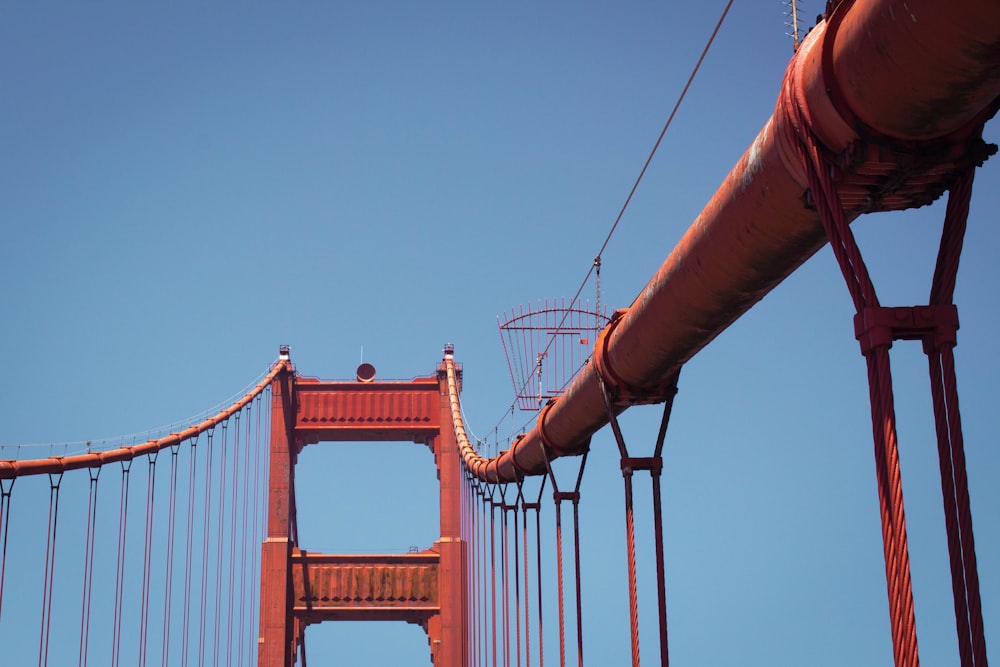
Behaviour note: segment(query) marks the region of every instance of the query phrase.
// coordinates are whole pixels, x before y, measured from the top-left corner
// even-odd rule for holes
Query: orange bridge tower
[[[464,625],[467,610],[465,565],[467,546],[461,536],[461,465],[453,426],[444,366],[433,376],[406,381],[374,381],[374,367],[362,363],[355,382],[330,382],[296,376],[292,370],[282,371],[273,379],[267,533],[262,549],[259,667],[292,667],[301,648],[306,625],[324,621],[347,620],[404,621],[421,625],[427,633],[432,663],[435,667],[460,667],[467,664],[468,650]],[[434,454],[440,485],[440,537],[428,551],[403,554],[339,555],[309,553],[297,545],[294,472],[298,455],[305,445],[333,441],[409,441],[428,445]],[[281,358],[288,359],[288,347],[281,347]],[[445,355],[452,355],[453,348],[446,346]]]

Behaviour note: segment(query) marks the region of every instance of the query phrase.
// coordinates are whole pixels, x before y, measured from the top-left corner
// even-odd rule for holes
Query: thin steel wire
[[[86,667],[89,650],[89,633],[94,557],[94,550],[96,539],[96,527],[98,488],[98,483],[101,467],[89,469],[90,482],[89,487],[87,515],[88,519],[84,555],[84,575],[82,601],[80,639],[78,653],[78,667]]]
[[[169,661],[170,634],[172,622],[173,572],[175,546],[176,510],[178,475],[178,456],[180,448],[180,442],[171,448],[168,508],[168,522],[166,550],[164,589],[163,630],[161,645],[161,667],[168,667]]]
[[[112,667],[117,667],[119,662],[121,642],[122,600],[124,589],[124,577],[126,560],[128,503],[131,460],[121,462],[122,472],[117,560],[116,566],[115,603],[114,609],[112,655]]]
[[[141,667],[145,667],[147,648],[152,558],[153,527],[154,523],[156,466],[157,453],[148,454],[147,489],[146,513],[144,543],[141,600],[141,611],[139,629],[139,654],[137,664]]]
[[[9,480],[0,480],[0,522],[2,522],[2,529],[0,529],[0,617],[2,619],[3,595],[6,565],[6,558],[9,528],[9,517],[13,486],[16,480],[13,478]]]
[[[51,627],[51,614],[54,583],[57,532],[60,488],[62,479],[62,473],[49,474],[50,486],[50,496],[48,525],[42,599],[42,615],[39,650],[39,667],[45,667],[48,663],[48,656]]]

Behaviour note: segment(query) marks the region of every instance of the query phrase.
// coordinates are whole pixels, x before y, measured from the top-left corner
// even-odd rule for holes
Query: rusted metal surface
[[[423,624],[433,615],[439,613],[439,553],[430,550],[417,553],[396,555],[334,555],[297,552],[292,555],[292,584],[295,615],[309,623],[328,620],[396,620]]]
[[[601,381],[617,396],[616,411],[655,395],[680,367],[827,243],[816,209],[808,204],[806,176],[793,147],[796,133],[813,132],[832,155],[839,157],[846,177],[838,186],[846,194],[850,220],[865,212],[925,204],[941,193],[965,162],[984,159],[983,147],[974,143],[977,129],[996,112],[1000,88],[1000,4],[994,0],[844,0],[826,21],[813,30],[790,63],[775,112],[668,257],[604,339],[599,361],[586,366],[567,389],[538,419],[535,427],[498,457],[486,460],[467,448],[464,455],[468,468],[481,480],[511,482],[520,474],[544,474],[546,446],[550,457],[581,454],[593,433],[608,422]]]
[[[297,443],[301,445],[325,441],[408,441],[427,443],[439,432],[438,383],[434,376],[410,381],[364,382],[324,382],[314,378],[296,378],[295,385],[296,396],[295,427]]]

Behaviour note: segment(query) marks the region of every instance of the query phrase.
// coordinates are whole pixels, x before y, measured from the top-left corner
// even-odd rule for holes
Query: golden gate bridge
[[[67,643],[76,663],[306,665],[306,626],[334,620],[404,621],[424,628],[433,665],[583,664],[587,639],[582,630],[579,532],[580,486],[593,434],[606,427],[614,434],[622,474],[629,619],[632,664],[639,665],[639,589],[657,598],[655,643],[661,664],[669,664],[669,626],[659,482],[669,421],[684,364],[825,244],[830,243],[855,308],[854,331],[867,366],[891,645],[896,666],[919,665],[916,612],[903,498],[889,349],[900,340],[920,345],[927,356],[949,567],[959,665],[986,666],[986,639],[953,353],[959,322],[954,290],[976,169],[996,151],[981,136],[1000,104],[1000,5],[986,1],[845,0],[833,3],[790,62],[774,114],[657,272],[626,309],[616,311],[593,343],[588,359],[564,390],[543,400],[533,425],[493,456],[469,435],[460,404],[462,372],[449,345],[432,373],[407,381],[379,381],[365,364],[352,381],[324,381],[297,373],[286,346],[261,380],[232,406],[164,437],[108,449],[0,461],[0,626],[19,628],[4,641],[31,643],[39,665],[65,664]],[[398,554],[323,554],[298,541],[294,467],[304,447],[330,441],[396,441],[424,443],[432,451],[440,485],[440,537],[431,547]],[[947,193],[948,204],[927,304],[883,305],[849,225],[865,213],[922,207]],[[636,580],[633,492],[650,474],[656,581]],[[662,420],[651,456],[626,439],[618,422],[623,412],[634,405],[661,405]],[[9,582],[42,566],[37,600],[10,595]],[[46,526],[45,547],[32,552],[19,533],[26,522]],[[543,504],[554,517],[555,554],[542,553]],[[576,457],[579,475],[556,475],[552,462]],[[66,531],[77,532],[76,553],[65,553]],[[556,628],[541,624],[555,607]]]

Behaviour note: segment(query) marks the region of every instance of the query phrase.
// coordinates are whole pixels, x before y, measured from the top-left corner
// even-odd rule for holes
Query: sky
[[[577,292],[726,3],[556,2],[191,3],[50,2],[9,4],[0,17],[0,226],[0,348],[7,350],[0,444],[71,443],[138,433],[224,406],[270,367],[284,343],[300,375],[349,380],[361,360],[374,364],[381,379],[431,375],[447,342],[464,368],[463,407],[473,434],[519,429],[532,415],[508,412],[514,396],[496,320],[512,308]],[[680,665],[889,664],[891,653],[865,367],[853,336],[851,303],[829,248],[824,248],[685,366],[666,442],[664,482],[667,588],[672,658]],[[770,115],[792,50],[781,2],[735,3],[602,259],[600,303],[625,308],[646,283]],[[978,171],[956,297],[961,320],[957,362],[987,643],[994,653],[1000,639],[1000,412],[993,389],[1000,366],[995,340],[1000,158]],[[431,545],[438,533],[433,459],[422,446],[405,444],[317,445],[303,452],[299,483],[301,543],[314,551],[395,552]],[[916,343],[892,348],[920,651],[926,664],[955,664],[957,654],[926,366]],[[589,664],[625,664],[629,643],[621,479],[613,437],[606,429],[595,436],[581,492],[585,646]],[[853,225],[884,305],[925,302],[944,211],[940,203],[917,211],[865,216]],[[423,665],[427,643],[418,627],[310,627],[311,665]],[[656,660],[650,516],[637,518],[644,660]],[[631,451],[650,451],[660,416],[656,408],[635,408],[624,416]],[[34,614],[4,619],[8,635],[38,636]],[[558,478],[572,479],[577,461],[558,461]],[[5,447],[0,459],[51,450]],[[19,540],[44,539],[44,528],[25,527]],[[800,14],[815,17],[823,2],[801,2]],[[996,120],[986,126],[987,141],[1000,139]],[[592,279],[582,295],[598,298]]]

